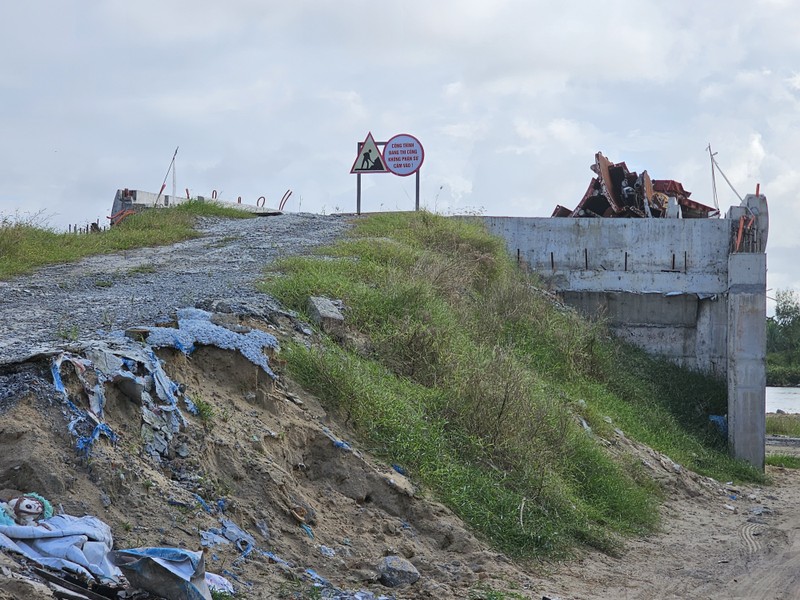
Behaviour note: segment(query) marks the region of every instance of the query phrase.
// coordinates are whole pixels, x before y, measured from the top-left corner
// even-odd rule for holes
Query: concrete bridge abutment
[[[655,355],[662,356],[682,366],[707,373],[728,383],[728,438],[731,455],[764,470],[766,353],[766,246],[768,223],[766,197],[748,195],[740,206],[731,208],[725,218],[672,219],[668,218],[560,218],[481,217],[489,231],[504,238],[509,252],[542,278],[568,304],[591,317],[602,313],[613,333]]]
[[[728,271],[729,285],[728,291],[727,346],[728,420],[729,446],[734,457],[742,459],[762,470],[765,462],[766,330],[766,254],[730,254]]]

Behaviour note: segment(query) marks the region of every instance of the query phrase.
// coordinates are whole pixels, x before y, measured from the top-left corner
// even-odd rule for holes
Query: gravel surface
[[[138,249],[110,255],[95,256],[73,263],[46,267],[31,275],[0,283],[0,364],[17,362],[62,343],[96,338],[110,331],[135,326],[150,326],[173,316],[177,308],[206,305],[215,300],[254,307],[275,307],[274,300],[254,288],[266,266],[281,256],[306,254],[315,246],[333,241],[350,227],[350,217],[303,214],[285,215],[238,220],[203,219],[199,227],[202,237],[168,246]]]

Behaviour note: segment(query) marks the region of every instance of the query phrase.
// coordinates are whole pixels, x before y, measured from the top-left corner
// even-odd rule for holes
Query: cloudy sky
[[[670,1],[406,0],[399,2],[281,0],[27,0],[23,2],[3,1],[4,32],[0,40],[0,215],[42,215],[56,229],[107,217],[117,187],[158,191],[177,145],[177,189],[252,202],[262,195],[274,206],[287,188],[295,192],[286,210],[318,212],[352,211],[355,207],[355,176],[349,174],[357,145],[370,130],[379,141],[400,133],[414,134],[426,148],[421,180],[421,204],[437,212],[479,212],[496,215],[549,216],[556,203],[574,207],[587,187],[595,151],[659,178],[680,180],[699,202],[713,205],[707,145],[711,142],[721,166],[740,194],[754,191],[757,182],[770,201],[769,287],[800,289],[800,199],[800,11],[791,0]],[[414,177],[364,175],[363,210],[409,209],[414,206]],[[739,199],[720,181],[720,206],[724,210]]]

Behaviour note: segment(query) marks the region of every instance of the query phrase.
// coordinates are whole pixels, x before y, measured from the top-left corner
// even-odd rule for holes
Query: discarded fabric
[[[229,519],[221,518],[220,520],[223,526],[223,535],[235,544],[240,551],[246,554],[250,552],[256,545],[255,539],[251,535],[240,528]]]
[[[277,338],[255,329],[245,333],[237,333],[211,322],[211,314],[198,309],[182,309],[178,311],[178,328],[156,327],[148,328],[148,345],[143,346],[119,333],[107,340],[86,342],[80,349],[81,355],[63,351],[52,360],[51,369],[54,387],[63,395],[65,403],[71,414],[69,431],[78,438],[77,449],[88,457],[97,438],[104,436],[114,442],[117,436],[104,421],[105,385],[112,382],[129,398],[141,404],[144,424],[141,433],[145,443],[145,450],[154,458],[167,455],[173,434],[188,424],[177,405],[181,396],[188,411],[197,414],[197,406],[184,393],[184,388],[169,378],[163,369],[161,361],[152,348],[165,346],[176,347],[187,353],[191,352],[196,345],[212,345],[223,349],[236,350],[275,379],[263,349],[278,348]],[[88,408],[81,408],[69,396],[62,378],[63,364],[71,364],[88,402]]]
[[[233,543],[241,554],[234,562],[234,565],[246,558],[256,547],[256,541],[251,535],[240,528],[230,520],[222,517],[220,521],[222,528],[212,528],[206,531],[201,532],[201,545],[205,547],[212,547],[223,544]]]
[[[209,513],[209,514],[213,512],[213,510],[211,506],[199,495],[194,493],[194,497],[197,502],[198,502],[205,512]]]
[[[211,592],[217,592],[226,593],[231,595],[235,595],[235,590],[232,584],[223,576],[208,572],[205,572],[205,581]]]
[[[268,551],[260,551],[261,554],[273,562],[277,564],[281,564],[282,565],[292,567],[291,563],[279,557],[273,553]]]
[[[69,402],[68,396],[60,374],[62,364],[66,361],[73,365],[75,371],[89,400],[89,409],[98,419],[102,419],[105,400],[103,385],[106,379],[105,374],[100,370],[93,368],[92,361],[67,352],[63,352],[52,360],[51,371],[56,389],[63,394]],[[94,374],[93,381],[87,376]]]
[[[224,544],[229,544],[230,542],[222,535],[221,535],[217,529],[200,531],[201,539],[201,545],[204,547],[213,547]]]
[[[315,585],[320,586],[326,587],[330,586],[330,582],[326,579],[318,574],[311,568],[306,568],[305,572],[309,577]]]
[[[727,417],[718,415],[710,415],[709,420],[725,438],[728,436],[728,430]]]
[[[333,442],[334,447],[341,449],[347,452],[351,452],[354,450],[352,448],[346,441],[342,440],[333,434],[333,432],[326,426],[321,426],[321,432]]]
[[[67,571],[91,579],[116,581],[120,573],[106,558],[114,545],[110,527],[94,516],[75,517],[68,515],[57,515],[31,526],[0,526],[0,548],[18,553],[43,566],[59,571]]]
[[[205,578],[205,570],[202,552],[194,552],[177,548],[138,548],[111,552],[110,557],[133,586],[170,600],[213,600]]]
[[[118,441],[118,437],[106,423],[100,423],[94,427],[91,434],[87,436],[80,436],[76,444],[77,450],[81,453],[88,456],[95,441],[102,435],[106,437],[114,444]]]
[[[114,383],[126,396],[142,404],[142,418],[149,427],[143,427],[142,432],[148,453],[155,456],[166,453],[171,435],[186,424],[177,407],[176,393],[180,393],[180,387],[169,379],[151,348],[144,348],[135,342],[121,336],[103,341],[92,341],[85,344],[81,350],[87,358],[64,352],[53,359],[51,366],[54,387],[64,395],[65,403],[72,415],[68,430],[78,438],[77,449],[88,457],[96,440],[102,435],[114,442],[117,436],[103,420],[103,409],[105,402],[104,385],[109,382]],[[63,382],[61,374],[62,365],[66,362],[71,364],[89,401],[89,410],[81,409],[70,399]],[[165,404],[157,404],[149,392],[154,392],[157,399]],[[87,433],[81,435],[78,430],[87,431],[86,425],[91,426]]]
[[[300,528],[307,534],[309,538],[314,539],[314,534],[312,528],[308,525],[304,523],[300,523]]]

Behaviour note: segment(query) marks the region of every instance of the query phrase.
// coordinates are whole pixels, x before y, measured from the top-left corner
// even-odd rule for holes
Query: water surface
[[[800,413],[800,387],[766,387],[766,413],[775,412],[779,409],[789,413]]]

